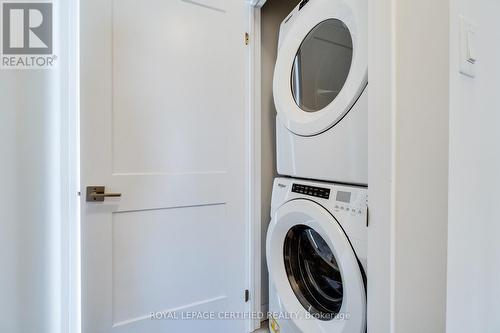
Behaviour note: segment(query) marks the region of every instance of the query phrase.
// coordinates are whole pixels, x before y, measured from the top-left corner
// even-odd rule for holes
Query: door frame
[[[79,65],[80,39],[79,0],[71,0],[58,5],[60,13],[54,15],[60,20],[59,27],[67,27],[67,29],[56,29],[59,43],[59,80],[61,84],[61,149],[60,153],[61,159],[61,194],[60,198],[62,210],[61,215],[61,237],[62,243],[60,249],[62,253],[61,272],[62,279],[61,283],[62,309],[60,332],[81,333],[81,282],[80,247],[80,133],[79,129],[80,109],[80,74]]]
[[[247,272],[247,287],[250,291],[250,297],[246,311],[250,313],[261,313],[261,255],[262,251],[261,228],[261,126],[261,96],[260,69],[260,56],[260,8],[258,4],[260,0],[247,0],[248,19],[247,26],[249,37],[247,60],[247,127],[248,133],[247,137],[248,179],[247,186],[248,190],[247,211],[247,239],[248,243],[246,260]],[[261,319],[250,319],[248,323],[247,331],[251,332],[260,328]]]
[[[80,145],[79,126],[80,109],[79,104],[79,0],[71,0],[63,10],[68,14],[66,23],[69,27],[66,36],[61,36],[68,48],[67,61],[61,71],[61,79],[68,83],[67,87],[68,97],[65,101],[68,113],[63,113],[61,133],[63,145],[61,149],[62,162],[62,196],[63,207],[62,217],[68,222],[64,224],[62,251],[67,250],[63,265],[63,286],[68,288],[63,294],[63,304],[67,311],[67,317],[63,319],[63,325],[70,333],[81,333],[80,303],[81,297],[80,283],[81,279],[80,264],[80,207],[79,203],[80,187],[79,167],[80,163],[79,149]],[[261,218],[261,91],[261,9],[268,0],[244,0],[248,7],[248,31],[250,38],[247,57],[248,89],[248,97],[246,115],[248,121],[247,150],[247,188],[248,188],[246,229],[248,233],[246,251],[247,280],[245,283],[250,291],[250,296],[246,311],[257,313],[261,311],[261,266],[262,243],[261,236],[262,223]],[[390,232],[386,233],[372,231],[371,249],[376,248],[377,244],[391,244],[393,223],[391,219],[380,228]],[[385,203],[384,211],[381,216],[372,216],[372,220],[381,220],[384,214],[391,216],[390,198],[383,194],[392,193],[391,189],[386,188],[376,191],[372,186],[370,195],[372,203],[377,197]],[[377,2],[384,4],[384,8],[376,11],[375,4],[369,8],[369,18],[379,18],[388,12],[390,17],[395,16],[389,0]],[[393,277],[390,263],[380,272],[369,270],[368,274],[373,277],[374,273],[380,277]],[[387,305],[392,303],[393,292],[378,293],[378,298],[382,297]],[[254,331],[260,327],[260,319],[255,319],[248,322],[248,332]],[[373,255],[383,261],[382,256],[391,258],[392,246],[384,248],[386,252]],[[382,315],[384,324],[389,324],[392,310],[388,309]],[[383,168],[391,170],[391,158],[386,158],[378,164],[385,164]],[[373,31],[370,37],[380,36],[383,30]],[[381,165],[376,166],[372,163],[368,168],[376,171]],[[373,64],[378,58],[372,55],[369,60]],[[368,172],[372,175],[371,181],[375,180],[375,172]],[[388,93],[384,100],[391,100],[391,94]],[[370,302],[368,302],[368,313],[372,312]],[[386,116],[391,119],[391,110],[389,109]],[[376,151],[372,144],[369,151]],[[386,75],[390,77],[392,71],[387,71]],[[391,280],[389,290],[394,287]],[[374,131],[374,125],[369,131]],[[390,137],[383,140],[390,141]]]

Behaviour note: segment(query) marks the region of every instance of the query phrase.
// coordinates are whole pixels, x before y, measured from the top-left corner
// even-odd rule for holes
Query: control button
[[[292,192],[307,195],[321,198],[328,199],[331,191],[330,189],[311,186],[301,185],[297,184],[293,184],[292,187]]]

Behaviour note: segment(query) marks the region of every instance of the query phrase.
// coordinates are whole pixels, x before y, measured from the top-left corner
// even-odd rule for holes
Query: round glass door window
[[[340,270],[337,262],[331,250],[325,241],[316,231],[309,227],[304,225],[297,225],[290,229],[286,236],[284,246],[284,259],[286,271],[292,289],[302,306],[312,315],[316,318],[325,321],[332,320],[340,311],[343,299],[343,284]]]
[[[351,35],[346,25],[341,21],[337,19],[329,19],[318,24],[305,38],[296,54],[292,70],[292,76],[291,78],[293,95],[296,103],[301,109],[307,112],[316,112],[323,109],[333,101],[337,96],[346,82],[351,67],[353,52],[353,47]]]

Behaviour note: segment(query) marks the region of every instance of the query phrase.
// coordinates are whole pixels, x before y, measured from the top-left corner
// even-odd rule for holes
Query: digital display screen
[[[339,191],[338,191],[336,196],[336,200],[340,202],[349,203],[350,203],[351,197],[351,192]]]

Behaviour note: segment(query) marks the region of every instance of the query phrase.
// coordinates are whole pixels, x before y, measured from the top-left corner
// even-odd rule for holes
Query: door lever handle
[[[104,202],[105,198],[108,197],[120,197],[123,195],[120,193],[106,193],[105,191],[105,187],[103,186],[88,186],[86,189],[86,201],[89,202]]]

